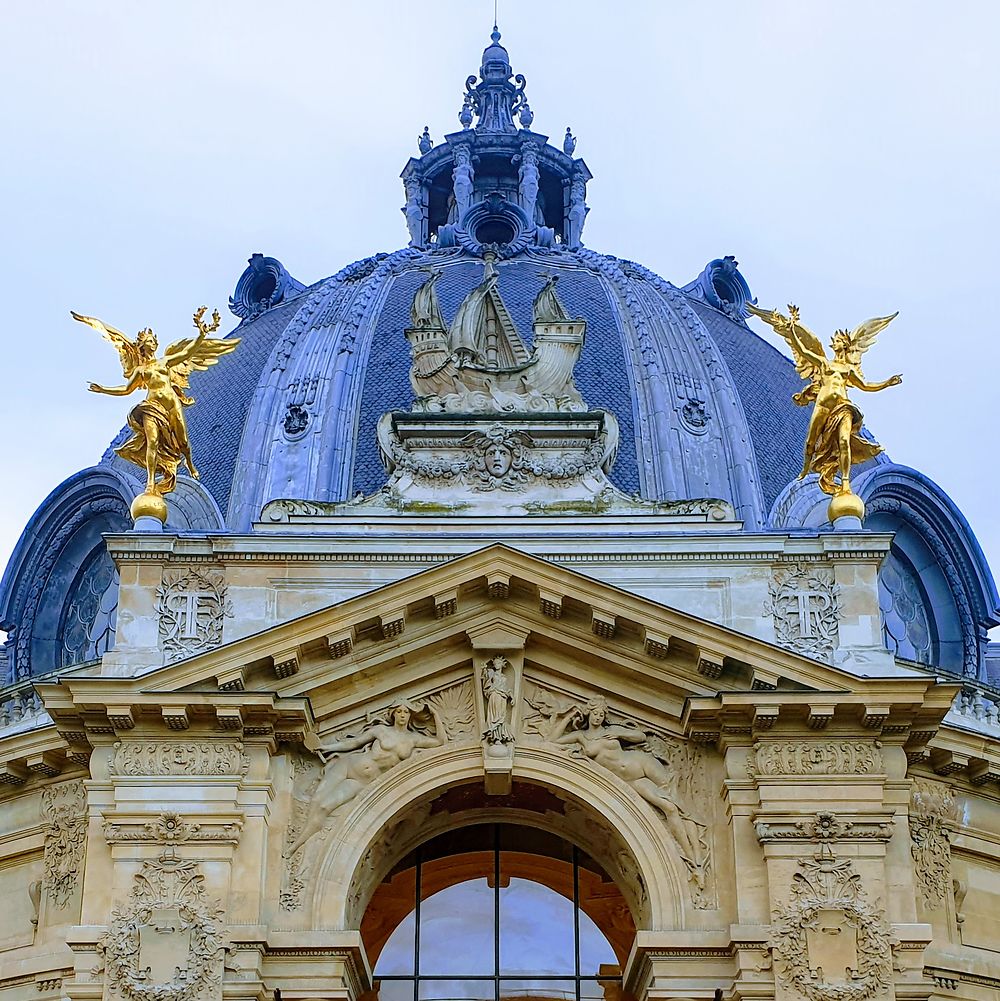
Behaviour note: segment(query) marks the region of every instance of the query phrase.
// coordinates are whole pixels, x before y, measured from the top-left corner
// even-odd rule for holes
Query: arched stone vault
[[[544,786],[564,800],[571,809],[562,814],[487,809],[454,816],[441,815],[437,822],[427,820],[434,797],[451,788],[483,779],[483,759],[478,745],[443,749],[417,757],[392,771],[360,799],[338,827],[338,837],[327,840],[325,853],[317,861],[309,909],[312,927],[340,930],[358,929],[365,908],[377,884],[398,860],[430,837],[453,828],[500,819],[539,827],[584,847],[619,882],[639,930],[681,929],[688,925],[687,876],[660,818],[640,797],[614,777],[586,763],[538,746],[519,749],[513,769],[513,780]],[[620,879],[623,866],[635,866],[629,885]],[[407,822],[421,816],[421,824]]]

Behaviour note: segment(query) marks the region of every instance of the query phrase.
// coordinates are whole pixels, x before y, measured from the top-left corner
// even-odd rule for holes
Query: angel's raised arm
[[[747,304],[747,309],[774,329],[786,342],[792,350],[800,375],[806,378],[812,378],[811,369],[816,366],[822,366],[826,360],[822,344],[816,335],[800,322],[797,307],[789,305],[790,316],[785,316],[777,311],[761,309],[752,304]]]
[[[105,339],[112,343],[119,353],[124,376],[131,381],[133,373],[140,361],[138,346],[127,335],[97,318],[83,315],[71,310],[71,315],[74,319],[87,325],[101,333]],[[123,393],[115,395],[127,395]]]

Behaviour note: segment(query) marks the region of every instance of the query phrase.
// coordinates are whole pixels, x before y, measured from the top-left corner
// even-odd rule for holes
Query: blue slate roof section
[[[587,271],[560,268],[557,294],[571,317],[584,317],[588,323],[586,339],[575,373],[576,384],[588,406],[613,412],[620,423],[621,440],[617,460],[609,479],[628,494],[639,491],[632,390],[619,331],[603,279]],[[408,271],[394,277],[372,332],[367,362],[359,358],[358,365],[364,374],[352,490],[371,494],[387,481],[376,444],[376,425],[381,415],[388,410],[409,410],[414,397],[409,381],[410,353],[403,331],[410,323],[410,308],[415,291],[426,279],[426,271]],[[530,348],[533,300],[545,281],[541,264],[530,260],[516,260],[499,264],[499,291],[518,331]],[[470,259],[446,266],[436,286],[443,317],[450,325],[463,299],[482,281],[483,262]]]
[[[238,326],[229,336],[239,337],[242,341],[235,351],[207,370],[191,373],[190,393],[197,403],[185,412],[194,459],[199,468],[202,483],[213,496],[224,515],[229,502],[234,470],[248,409],[267,361],[276,343],[302,301],[300,296],[267,311],[251,321]],[[269,429],[261,429],[261,433],[268,433]]]
[[[807,431],[810,408],[796,406],[790,397],[806,385],[796,372],[792,361],[741,323],[737,323],[705,303],[693,298],[691,303],[716,343],[728,366],[745,412],[757,461],[765,513],[787,483],[799,475],[802,464],[802,448]]]

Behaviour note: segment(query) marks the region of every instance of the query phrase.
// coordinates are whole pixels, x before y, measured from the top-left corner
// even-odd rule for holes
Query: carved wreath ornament
[[[816,857],[800,861],[802,871],[793,875],[791,900],[774,918],[771,945],[777,970],[788,983],[812,1001],[867,1001],[887,989],[892,966],[892,936],[884,913],[866,900],[861,884],[861,875],[855,872],[850,859],[836,859],[829,846],[824,844]]]
[[[103,969],[109,984],[126,1001],[195,1001],[205,988],[218,987],[221,977],[221,958],[226,946],[223,928],[223,911],[218,902],[208,900],[204,886],[204,877],[195,861],[178,858],[170,847],[156,860],[147,860],[135,876],[130,900],[126,905],[113,910],[110,928],[98,945],[104,956]]]

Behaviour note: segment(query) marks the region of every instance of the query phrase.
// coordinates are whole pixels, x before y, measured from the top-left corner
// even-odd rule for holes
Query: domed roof
[[[497,29],[484,53],[480,77],[467,80],[459,130],[435,146],[425,130],[418,156],[402,171],[410,246],[356,262],[306,289],[274,259],[254,254],[229,304],[239,318],[240,349],[226,365],[192,375],[192,392],[199,402],[187,415],[193,447],[201,459],[202,480],[231,530],[246,530],[269,500],[290,496],[335,502],[373,493],[387,480],[376,439],[376,425],[383,412],[409,409],[414,398],[406,336],[414,295],[433,267],[443,320],[450,325],[464,299],[483,279],[483,248],[497,250],[498,292],[521,339],[531,349],[532,303],[549,276],[558,276],[558,294],[569,316],[587,321],[586,337],[574,378],[587,406],[615,414],[621,441],[609,479],[623,491],[653,500],[714,497],[729,501],[750,528],[764,527],[772,502],[799,470],[798,448],[808,415],[789,399],[802,386],[791,362],[748,329],[743,316],[752,296],[732,257],[713,260],[694,281],[680,288],[633,262],[593,252],[583,245],[589,168],[574,155],[576,142],[568,129],[560,150],[532,130],[524,76],[513,75]]]

